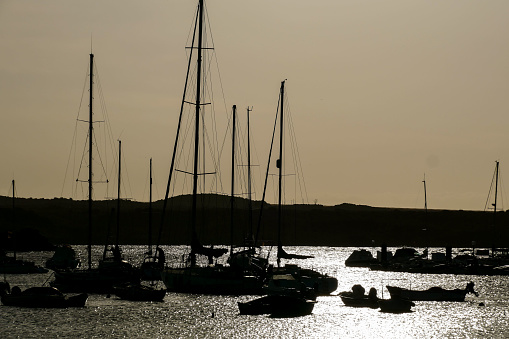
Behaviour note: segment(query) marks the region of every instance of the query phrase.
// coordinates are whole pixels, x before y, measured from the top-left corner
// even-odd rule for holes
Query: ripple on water
[[[103,295],[91,295],[86,308],[60,310],[28,309],[0,306],[0,323],[3,338],[33,338],[48,337],[75,338],[79,337],[96,338],[112,337],[163,338],[175,337],[220,338],[393,338],[473,338],[484,337],[503,338],[509,326],[508,320],[509,298],[509,277],[493,277],[430,275],[373,271],[363,268],[347,268],[343,263],[354,248],[314,247],[286,247],[287,252],[315,255],[313,259],[295,262],[304,267],[311,268],[338,277],[338,292],[351,289],[352,285],[359,283],[367,289],[374,287],[388,299],[388,291],[383,287],[389,283],[405,287],[422,288],[438,285],[448,288],[461,288],[470,280],[475,282],[479,297],[467,296],[467,301],[462,303],[416,302],[413,313],[399,314],[388,314],[371,309],[346,308],[338,296],[319,297],[312,315],[294,318],[276,319],[265,316],[239,316],[236,302],[251,300],[251,296],[214,296],[168,293],[163,302],[159,303],[122,301],[115,297],[107,298]],[[19,285],[23,288],[35,285],[41,285],[52,278],[50,273],[33,275],[6,275],[12,286]],[[130,262],[140,264],[147,249],[143,246],[123,246],[124,253]],[[182,246],[166,247],[168,261],[180,260],[187,247]],[[50,252],[22,254],[26,258],[42,265],[51,254]],[[94,261],[101,256],[102,246],[95,246],[94,251]],[[85,246],[78,246],[81,258],[86,258]],[[486,306],[478,306],[481,301]]]

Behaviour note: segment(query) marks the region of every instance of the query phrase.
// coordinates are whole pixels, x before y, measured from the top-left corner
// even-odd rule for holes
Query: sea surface
[[[0,305],[0,338],[7,338],[509,338],[509,276],[426,275],[422,274],[370,271],[366,268],[345,268],[344,261],[355,248],[323,247],[285,247],[287,252],[314,255],[312,259],[288,261],[337,277],[340,286],[333,294],[348,290],[355,284],[361,284],[367,291],[372,287],[377,288],[379,297],[389,298],[389,294],[383,286],[392,285],[422,289],[437,285],[447,288],[464,288],[467,282],[473,281],[479,296],[467,295],[465,302],[417,302],[411,313],[399,314],[387,314],[374,309],[345,307],[338,295],[320,297],[311,315],[293,318],[272,318],[264,315],[254,316],[240,316],[236,303],[251,300],[255,296],[220,296],[168,293],[163,302],[131,302],[104,295],[90,295],[85,308],[53,309],[27,309]],[[24,288],[46,284],[53,279],[51,271],[46,274],[18,275],[5,275],[5,279],[13,286],[17,285]],[[122,246],[125,258],[133,264],[140,264],[147,247],[141,246]],[[188,249],[184,246],[164,246],[168,263],[179,262]],[[23,259],[32,260],[41,265],[51,256],[51,252],[31,252],[18,254]],[[86,261],[86,246],[75,246],[82,260]],[[263,247],[264,253],[270,253],[271,262],[275,261],[275,249]],[[98,258],[102,251],[102,247],[94,246],[94,258]],[[366,247],[375,254],[377,249]]]

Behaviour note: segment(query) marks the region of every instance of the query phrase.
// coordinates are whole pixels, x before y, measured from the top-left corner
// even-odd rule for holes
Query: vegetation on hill
[[[493,213],[477,211],[428,210],[427,217],[422,209],[378,208],[348,204],[334,206],[310,205],[284,205],[282,241],[285,245],[360,246],[380,246],[383,242],[389,246],[421,246],[442,247],[448,245],[455,247],[470,247],[475,240],[477,247],[507,247],[509,239],[508,213],[501,211],[496,214],[496,228],[493,227]],[[53,244],[85,244],[88,240],[88,202],[61,198],[49,199],[35,199],[17,198],[14,214],[10,197],[0,197],[0,246],[7,249],[10,245],[9,234],[18,233],[17,246],[22,247],[29,237],[21,231],[28,229],[45,237]],[[198,232],[201,242],[205,244],[230,244],[230,197],[221,195],[203,195],[199,197]],[[148,238],[149,203],[121,201],[119,244],[147,244]],[[161,244],[189,244],[191,196],[180,196],[169,200],[169,211],[161,234]],[[117,225],[116,212],[117,201],[95,201],[93,205],[93,244],[113,243]],[[266,204],[258,238],[260,243],[275,244],[277,240],[277,206]],[[234,240],[235,244],[242,244],[249,231],[247,200],[236,197]],[[162,200],[153,203],[153,243],[157,242],[161,222]],[[256,232],[261,203],[257,200],[254,204],[253,223]],[[36,238],[39,243],[44,242],[43,238]]]

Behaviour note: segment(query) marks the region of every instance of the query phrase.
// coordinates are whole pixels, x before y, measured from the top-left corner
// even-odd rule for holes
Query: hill
[[[422,209],[382,208],[349,204],[332,206],[312,205],[285,205],[283,212],[282,242],[286,245],[359,246],[378,246],[384,242],[389,246],[423,246],[442,247],[448,245],[455,247],[470,247],[475,240],[477,247],[491,247],[494,241],[496,246],[507,247],[509,240],[508,220],[509,214],[501,211],[496,214],[496,230],[493,226],[493,213],[477,211],[428,210],[427,217]],[[24,245],[22,230],[28,229],[45,237],[53,244],[86,244],[88,237],[88,202],[61,198],[47,199],[16,198],[14,212],[12,206],[12,198],[0,196],[0,245],[5,248],[11,246],[7,234],[19,233],[18,246]],[[221,195],[203,195],[199,197],[198,230],[201,242],[205,244],[230,244],[230,197]],[[149,203],[121,201],[119,240],[120,244],[146,244],[148,237]],[[168,205],[171,210],[161,231],[161,244],[189,244],[191,196],[180,196],[169,200]],[[93,205],[93,244],[112,243],[117,225],[116,211],[117,201],[95,201]],[[263,243],[274,243],[277,239],[277,206],[267,204],[263,214],[259,238]],[[243,243],[244,236],[249,233],[248,204],[245,199],[236,198],[234,240],[237,245]],[[163,201],[153,202],[153,225],[152,236],[155,243],[159,233]],[[253,229],[257,229],[259,210],[261,202],[254,202]]]

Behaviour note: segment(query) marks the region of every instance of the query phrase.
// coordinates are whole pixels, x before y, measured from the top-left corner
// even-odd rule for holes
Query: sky
[[[483,210],[486,204],[496,161],[500,161],[501,193],[498,206],[503,209],[505,164],[509,164],[509,22],[509,2],[504,0],[481,1],[323,0],[313,2],[301,0],[210,0],[206,3],[224,97],[219,98],[229,108],[235,103],[241,112],[252,105],[252,138],[259,164],[266,161],[281,81],[285,79],[309,202],[327,205],[349,203],[383,207],[423,208],[424,202],[423,179],[426,178],[428,209]],[[63,186],[91,50],[100,74],[102,92],[115,139],[121,138],[132,200],[147,201],[148,159],[154,160],[155,199],[163,199],[175,134],[187,63],[186,46],[197,3],[190,0],[26,1],[0,0],[0,195],[10,195],[11,180],[15,179],[17,196],[39,198],[68,197]]]

